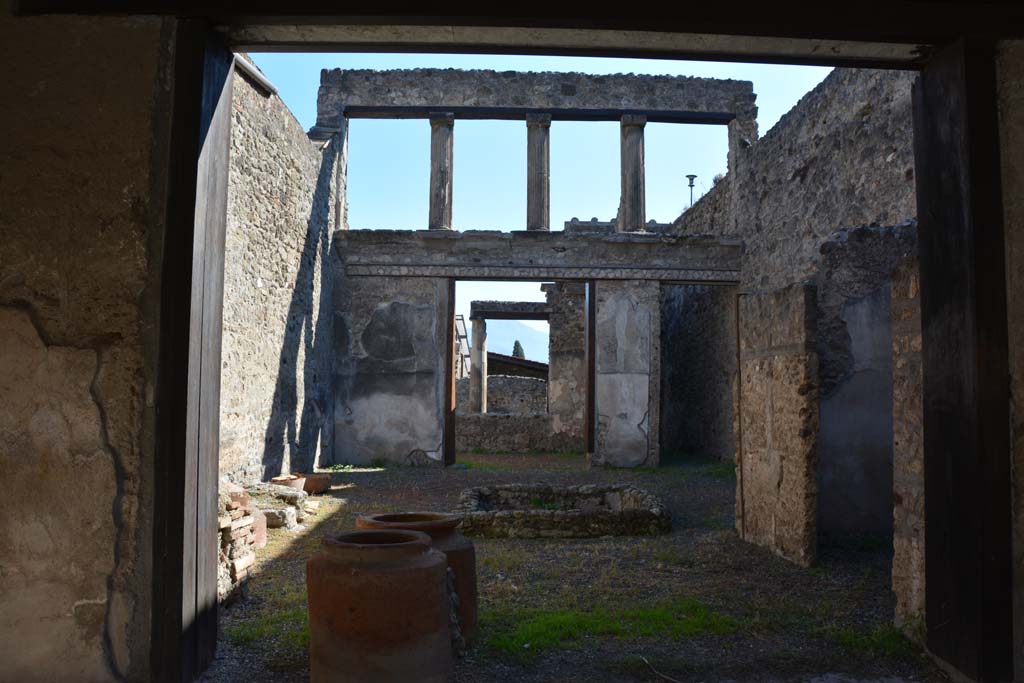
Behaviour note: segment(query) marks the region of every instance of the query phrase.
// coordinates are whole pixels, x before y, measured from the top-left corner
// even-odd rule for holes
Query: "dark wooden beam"
[[[192,675],[200,674],[214,659],[217,640],[218,501],[220,434],[219,430],[223,291],[232,109],[232,74],[234,57],[219,35],[209,33],[206,46],[203,85],[203,125],[200,131],[201,144],[197,170],[198,183],[195,210],[196,238],[193,273],[192,346],[190,365],[190,398],[198,412],[194,421],[196,426],[195,481],[186,480],[186,487],[193,487],[196,504],[195,535],[195,660]]]
[[[585,347],[586,369],[586,399],[584,427],[585,435],[585,447],[588,454],[594,453],[596,442],[596,406],[595,402],[596,380],[596,289],[596,280],[586,281],[585,300]]]
[[[768,4],[742,6],[725,3],[688,3],[684,5],[646,8],[644,12],[604,12],[591,8],[584,16],[560,7],[532,7],[529,14],[480,15],[469,11],[466,5],[424,16],[422,3],[395,3],[374,7],[373,13],[352,11],[326,0],[294,0],[286,4],[269,0],[249,1],[242,6],[234,2],[176,2],[157,0],[127,4],[118,0],[14,0],[14,11],[21,14],[67,13],[86,14],[163,14],[184,17],[201,17],[220,24],[278,25],[287,24],[322,25],[342,22],[354,25],[465,26],[608,30],[631,30],[823,39],[880,41],[906,43],[946,42],[963,33],[984,31],[1003,36],[1024,36],[1024,7],[1016,0],[989,0],[985,2],[917,0],[866,0],[862,2],[829,5],[827,12],[809,9],[806,2],[781,0]]]
[[[227,153],[229,148],[231,55],[205,21],[178,21],[173,35],[173,94],[169,149],[165,234],[161,267],[160,357],[156,387],[155,486],[153,544],[153,602],[150,662],[152,681],[190,681],[213,659],[216,643],[217,500],[219,432],[219,394],[223,244],[226,213]]]
[[[204,22],[180,21],[173,30],[171,71],[173,81],[169,137],[165,227],[162,263],[152,265],[161,269],[160,335],[159,360],[155,394],[155,478],[152,550],[152,607],[150,663],[151,680],[161,683],[182,681],[184,668],[191,670],[194,659],[193,636],[183,633],[182,604],[194,601],[194,596],[184,596],[184,530],[185,454],[192,437],[187,427],[189,384],[188,380],[192,297],[194,221],[202,104],[204,54],[208,28]]]
[[[1007,313],[994,47],[990,40],[962,39],[937,54],[926,66],[913,90],[915,164],[920,227],[919,234],[924,376],[924,435],[926,542],[926,625],[928,650],[974,681],[1012,681],[1011,542],[1011,509]]]
[[[447,297],[445,314],[446,324],[444,374],[445,372],[444,397],[443,462],[445,466],[455,464],[457,455],[456,448],[456,418],[455,363],[456,346],[455,341],[455,311],[456,281],[448,278],[447,285]]]

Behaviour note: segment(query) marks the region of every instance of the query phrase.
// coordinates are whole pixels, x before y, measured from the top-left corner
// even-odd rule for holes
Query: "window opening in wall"
[[[609,222],[615,220],[619,205],[620,185],[620,165],[619,161],[620,127],[617,122],[582,122],[554,121],[551,125],[551,229],[560,229],[571,220]]]
[[[421,120],[381,119],[351,119],[348,123],[348,226],[353,229],[423,229],[427,227],[428,197],[430,170],[430,128]]]
[[[452,225],[457,230],[524,230],[526,225],[526,126],[520,121],[496,121],[458,120],[454,133],[454,184]]]
[[[645,130],[646,207],[648,219],[661,223],[670,223],[691,205],[687,175],[694,175],[693,203],[697,201],[727,174],[728,130],[724,125],[695,125],[649,122]]]

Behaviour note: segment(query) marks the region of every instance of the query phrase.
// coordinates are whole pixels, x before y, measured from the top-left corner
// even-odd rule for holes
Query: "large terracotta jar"
[[[454,574],[456,593],[459,599],[458,615],[462,634],[467,644],[471,644],[475,636],[477,619],[477,589],[475,547],[471,540],[455,531],[462,519],[455,515],[432,512],[407,512],[364,515],[357,517],[356,524],[358,528],[395,530],[400,529],[425,532],[433,539],[433,547],[446,555]]]
[[[445,683],[452,667],[445,555],[431,547],[431,538],[424,533],[401,530],[388,531],[367,530],[339,534],[323,538],[321,552],[307,562],[307,582],[310,640],[311,682],[348,681],[355,683],[406,683],[414,681]]]

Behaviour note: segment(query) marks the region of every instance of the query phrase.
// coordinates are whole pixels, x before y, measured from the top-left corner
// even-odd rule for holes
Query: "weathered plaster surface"
[[[796,285],[764,294],[747,294],[740,297],[740,400],[742,439],[737,487],[737,527],[742,539],[767,547],[783,557],[806,567],[816,558],[818,390],[818,361],[814,343],[816,297],[813,285]]]
[[[4,680],[55,681],[143,680],[148,670],[153,440],[152,401],[156,376],[159,264],[163,234],[163,181],[159,175],[167,149],[169,36],[157,19],[10,18],[5,7],[0,10],[0,64],[17,65],[4,71],[4,105],[0,111],[0,314],[0,460],[10,487],[0,504],[0,655]]]
[[[892,584],[896,598],[895,623],[913,637],[922,638],[925,609],[925,533],[923,432],[922,427],[923,414],[922,339],[917,258],[916,253],[908,256],[896,269],[891,284],[892,364],[893,368],[892,403],[893,435],[893,541]]]
[[[736,286],[680,285],[662,285],[661,302],[661,341],[662,357],[661,390],[661,428],[660,445],[662,457],[669,458],[682,455],[714,458],[727,461],[735,461],[738,375],[736,316]]]
[[[595,405],[596,437],[593,464],[619,467],[656,466],[659,460],[660,336],[660,285],[654,282],[624,281],[620,282],[601,282],[596,285],[595,358]]]
[[[243,485],[293,471],[307,471],[320,461],[328,461],[333,437],[331,374],[333,315],[331,299],[334,268],[330,237],[336,227],[336,192],[339,138],[323,143],[312,143],[279,97],[265,92],[237,70],[233,78],[233,109],[225,261],[221,387],[220,473]]]
[[[376,459],[402,464],[441,463],[445,419],[443,415],[446,325],[449,302],[447,279],[341,277],[335,279],[335,313],[334,317],[335,433],[334,461],[345,464],[366,464]]]
[[[912,221],[893,227],[866,227],[838,231],[821,245],[821,264],[816,282],[818,297],[817,334],[820,386],[820,422],[818,443],[819,531],[891,534],[893,522],[893,343],[890,304],[890,280],[897,265],[916,251],[916,224]]]
[[[1020,672],[1024,671],[1024,314],[1024,186],[1024,41],[1002,41],[998,47],[997,66],[1002,174],[1006,243],[1010,385],[1012,402],[1011,416],[1013,469],[1014,609],[1015,669]]]

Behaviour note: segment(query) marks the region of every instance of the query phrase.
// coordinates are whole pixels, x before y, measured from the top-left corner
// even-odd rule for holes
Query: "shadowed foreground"
[[[476,540],[479,570],[480,630],[478,646],[456,665],[454,680],[459,682],[622,681],[664,681],[651,668],[681,681],[812,681],[832,683],[855,681],[945,681],[913,645],[890,626],[893,604],[889,578],[891,549],[884,539],[860,538],[821,546],[818,566],[805,570],[738,540],[733,528],[734,477],[731,466],[704,461],[629,471],[588,469],[582,456],[544,455],[462,455],[459,466],[445,470],[406,468],[352,470],[335,473],[332,491],[321,497],[321,509],[298,533],[272,529],[268,546],[260,553],[247,598],[222,611],[218,657],[204,681],[302,681],[308,677],[304,566],[325,534],[354,528],[354,516],[361,512],[453,509],[464,487],[539,480],[559,484],[630,482],[664,497],[673,514],[673,533],[664,536],[558,540]]]

